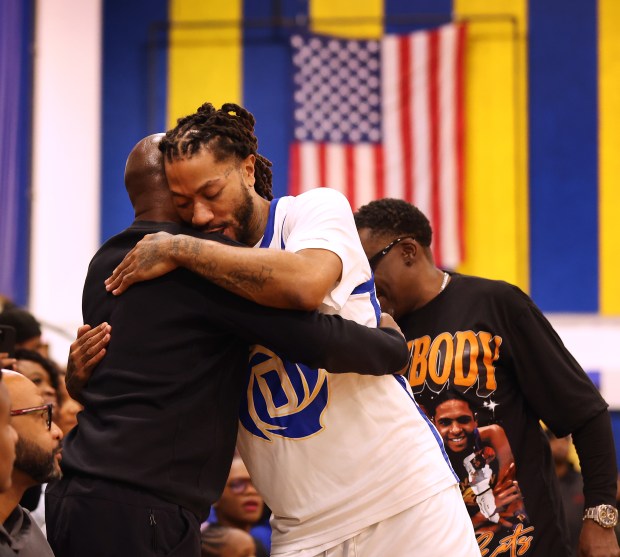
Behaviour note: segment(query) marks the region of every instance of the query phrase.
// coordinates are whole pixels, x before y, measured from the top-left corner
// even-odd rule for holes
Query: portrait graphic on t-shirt
[[[453,468],[459,479],[460,488],[474,527],[482,555],[526,555],[535,530],[530,524],[516,477],[515,459],[505,431],[494,412],[498,404],[493,398],[497,385],[493,363],[499,356],[501,338],[483,332],[475,333],[468,331],[454,334],[442,333],[434,339],[427,337],[410,341],[413,357],[408,377],[416,400],[438,430]]]

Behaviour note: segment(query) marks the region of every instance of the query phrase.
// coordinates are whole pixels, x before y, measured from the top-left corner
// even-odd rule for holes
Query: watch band
[[[590,519],[605,528],[612,528],[617,524],[618,518],[618,510],[613,506],[604,504],[594,507],[586,508],[584,514],[583,520]]]

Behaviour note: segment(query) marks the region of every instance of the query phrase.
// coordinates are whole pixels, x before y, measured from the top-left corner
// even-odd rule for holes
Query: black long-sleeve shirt
[[[83,294],[83,322],[94,325],[107,320],[112,326],[112,336],[107,353],[80,396],[85,407],[65,441],[62,466],[65,473],[85,474],[131,484],[185,507],[204,519],[211,503],[219,497],[229,471],[236,439],[239,399],[248,364],[249,344],[258,343],[282,353],[289,359],[334,372],[392,373],[404,367],[409,353],[404,339],[393,330],[373,330],[338,317],[306,312],[280,310],[260,306],[232,294],[182,268],[153,280],[139,283],[117,298],[105,290],[104,281],[127,253],[145,234],[161,231],[172,233],[193,233],[176,224],[139,221],[104,244],[90,263]],[[218,235],[209,235],[210,240],[228,241]]]

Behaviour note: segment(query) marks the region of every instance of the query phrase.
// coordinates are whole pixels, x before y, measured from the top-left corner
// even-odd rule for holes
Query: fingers
[[[131,275],[132,265],[132,261],[131,256],[136,248],[134,247],[125,257],[121,263],[115,268],[111,276],[104,282],[107,291],[115,295],[119,295],[123,292],[130,286],[131,282],[128,282]]]
[[[11,358],[7,357],[9,356],[7,352],[3,352],[1,353],[0,354],[0,368],[12,370],[13,368],[13,364],[15,364],[17,360],[15,358]]]
[[[84,335],[86,333],[92,329],[91,325],[86,324],[79,327],[77,333],[76,339],[78,339]]]
[[[83,336],[74,342],[79,344],[76,350],[76,355],[79,359],[80,367],[87,369],[92,369],[102,359],[105,354],[105,347],[109,344],[110,338],[111,326],[105,322],[95,328],[83,334]]]
[[[402,333],[399,327],[393,317],[388,313],[382,312],[381,314],[379,326],[382,327],[389,327],[397,330]]]
[[[93,370],[106,354],[106,347],[110,340],[111,326],[105,322],[94,328],[86,324],[78,329],[78,338],[71,344],[65,380],[68,392],[74,398],[76,399],[84,385],[88,382]]]

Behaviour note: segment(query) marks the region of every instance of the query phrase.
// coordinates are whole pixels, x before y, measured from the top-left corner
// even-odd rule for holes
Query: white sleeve
[[[371,277],[370,268],[358,235],[350,205],[346,197],[336,190],[320,187],[303,193],[294,198],[288,208],[283,230],[287,251],[297,252],[304,249],[324,249],[335,253],[341,260],[343,268],[341,278],[324,302],[338,312],[347,300],[354,289],[365,282]]]

